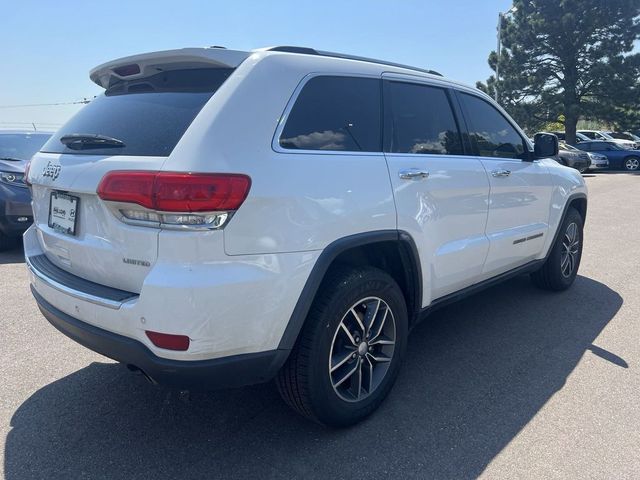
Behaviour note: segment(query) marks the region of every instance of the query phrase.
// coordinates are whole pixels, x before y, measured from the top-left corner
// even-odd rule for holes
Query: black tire
[[[371,267],[349,268],[338,267],[328,275],[315,299],[297,342],[288,359],[276,378],[276,383],[281,396],[288,405],[302,415],[326,426],[343,427],[357,423],[376,410],[390,390],[397,376],[406,347],[408,327],[407,309],[402,291],[394,280],[383,271]],[[386,370],[379,378],[377,387],[371,389],[363,399],[347,401],[341,397],[334,385],[330,371],[332,347],[335,343],[343,321],[347,318],[352,307],[364,305],[361,300],[376,297],[387,304],[392,313],[395,329],[395,346]],[[359,357],[351,362],[366,362],[366,357]],[[360,397],[362,379],[361,375],[357,390]]]
[[[626,157],[623,161],[622,166],[625,171],[634,171],[632,172],[640,171],[640,157],[634,156],[629,156],[631,157]]]
[[[13,248],[18,245],[18,240],[17,238],[7,237],[0,233],[0,251],[3,251],[8,250]]]
[[[582,253],[583,241],[583,220],[579,212],[574,207],[569,207],[554,244],[551,249],[550,253],[541,269],[531,274],[531,277],[535,285],[543,289],[553,291],[562,291],[567,289],[573,284],[579,268]],[[575,254],[568,255],[567,248],[569,247],[572,252],[574,251],[573,245],[574,241],[570,239],[569,228],[575,224],[577,245],[575,247]]]

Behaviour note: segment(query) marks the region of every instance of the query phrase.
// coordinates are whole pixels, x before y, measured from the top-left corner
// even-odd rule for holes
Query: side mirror
[[[534,139],[534,154],[536,158],[553,157],[558,155],[559,149],[559,145],[557,136],[553,134],[541,132],[535,134]]]

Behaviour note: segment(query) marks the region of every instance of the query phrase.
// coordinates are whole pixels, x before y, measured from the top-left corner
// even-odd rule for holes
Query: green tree
[[[640,38],[640,0],[514,0],[515,11],[512,16],[502,17],[501,31],[503,44],[500,54],[500,78],[498,83],[493,75],[484,83],[478,82],[477,87],[493,96],[497,84],[500,102],[524,128],[534,130],[545,124],[563,119],[567,140],[574,143],[577,123],[580,118],[598,119],[630,128],[632,123],[638,120],[640,103],[640,53],[633,53],[634,45]],[[495,72],[498,55],[494,50],[489,57],[489,65]]]

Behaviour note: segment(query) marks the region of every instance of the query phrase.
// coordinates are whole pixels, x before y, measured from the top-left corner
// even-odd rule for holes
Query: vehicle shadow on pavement
[[[7,264],[24,263],[24,253],[21,241],[18,245],[8,250],[0,251],[0,265]]]
[[[563,385],[583,355],[597,354],[599,359],[626,368],[624,359],[591,344],[623,304],[620,296],[604,284],[580,276],[571,290],[557,295],[535,289],[525,277],[514,279],[435,313],[412,332],[403,370],[393,391],[377,412],[361,424],[346,430],[332,430],[311,423],[294,414],[280,400],[272,384],[212,393],[193,393],[189,399],[153,386],[114,363],[94,363],[37,391],[15,411],[6,443],[4,471],[7,479],[42,478],[373,478],[475,478]]]

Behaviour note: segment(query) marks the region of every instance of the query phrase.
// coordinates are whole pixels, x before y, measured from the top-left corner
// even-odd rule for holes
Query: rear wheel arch
[[[410,325],[417,320],[422,300],[422,277],[419,256],[415,243],[407,232],[395,230],[383,230],[352,235],[336,240],[325,248],[316,262],[299,297],[279,345],[279,349],[288,350],[292,349],[304,324],[312,304],[325,279],[330,278],[332,269],[347,266],[359,267],[368,266],[379,268],[389,274],[401,288],[406,302]]]

